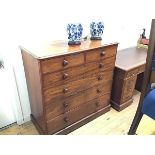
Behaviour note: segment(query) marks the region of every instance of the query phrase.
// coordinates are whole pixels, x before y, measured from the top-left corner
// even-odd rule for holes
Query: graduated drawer
[[[86,52],[86,62],[90,62],[99,60],[114,56],[116,55],[117,50],[116,46],[118,45],[113,46],[115,45],[111,46],[103,47],[100,48],[91,50]]]
[[[46,106],[46,116],[47,120],[48,120],[62,114],[75,108],[81,106],[83,106],[83,104],[88,102],[103,95],[104,97],[103,101],[107,101],[108,98],[109,100],[109,94],[111,90],[111,85],[109,83],[105,83],[86,90],[87,91],[81,92],[80,92],[77,94],[72,96],[65,99],[58,99],[54,101],[47,105]]]
[[[72,67],[77,66],[83,64],[84,64],[84,53],[75,53],[77,54],[67,55],[56,57],[51,58],[47,59],[41,60],[41,70],[43,74],[44,74],[57,71],[59,70],[63,70],[63,69]]]
[[[103,95],[97,98],[97,103],[96,101],[97,109],[98,110],[99,110],[103,108],[108,107],[110,104],[110,99],[111,95],[110,97],[111,92],[108,93]]]
[[[85,78],[76,80],[66,84],[57,86],[55,88],[54,86],[47,88],[43,90],[44,98],[45,103],[47,104],[53,99],[57,98],[57,97],[61,98],[65,97],[64,98],[78,93],[79,92],[85,90],[94,86],[101,83],[106,82],[110,80],[112,80],[113,76],[113,71],[110,69],[103,72],[101,72],[97,74],[91,75]]]
[[[44,88],[51,87],[53,85],[61,85],[65,83],[79,79],[84,78],[85,68],[85,66],[83,65],[79,66],[76,67],[72,68],[71,68],[61,71],[57,72],[44,75],[43,76],[43,86]]]
[[[88,63],[84,65],[74,67],[74,68],[65,69],[65,70],[53,73],[48,73],[50,74],[43,75],[43,87],[45,88],[54,85],[62,85],[62,84],[82,78],[86,77],[87,75],[92,74],[103,71],[109,68],[113,68],[115,64],[115,57],[110,57],[110,58],[103,60],[95,62]]]
[[[66,113],[59,116],[53,119],[47,121],[47,126],[49,134],[55,133],[56,132],[74,123],[87,116],[88,116],[93,113],[98,111],[99,101],[100,100],[96,99],[94,100],[89,102],[85,104],[83,104],[83,106],[75,108],[74,110],[67,112]]]

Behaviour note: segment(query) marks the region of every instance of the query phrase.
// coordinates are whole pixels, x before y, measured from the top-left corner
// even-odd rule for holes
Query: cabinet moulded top
[[[116,45],[119,43],[115,42],[104,42],[104,40],[96,40],[90,41],[92,40],[85,40],[87,41],[82,41],[80,45],[68,45],[68,42],[66,41],[55,41],[43,43],[44,42],[38,43],[29,44],[22,46],[20,46],[20,49],[25,51],[32,55],[34,57],[38,59],[44,59],[46,58],[58,56],[70,54],[80,52],[102,47],[104,47],[112,45]]]

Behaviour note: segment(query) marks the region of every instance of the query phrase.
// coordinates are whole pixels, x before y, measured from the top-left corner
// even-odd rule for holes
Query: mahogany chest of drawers
[[[104,44],[103,45],[102,41],[84,41],[79,45],[74,46],[69,46],[64,42],[54,42],[51,44],[39,48],[35,48],[29,47],[25,48],[21,47],[22,55],[27,83],[30,102],[31,108],[31,118],[38,130],[42,134],[67,134],[85,124],[101,115],[110,110],[110,98],[115,61],[117,50],[118,43]]]

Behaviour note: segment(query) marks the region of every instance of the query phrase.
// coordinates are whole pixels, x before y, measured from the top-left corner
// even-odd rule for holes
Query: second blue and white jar
[[[80,23],[74,24],[76,23],[72,23],[67,25],[68,40],[68,44],[71,45],[77,45],[81,44],[81,39],[83,31],[83,28],[81,24]]]
[[[102,36],[104,28],[104,23],[102,22],[91,22],[90,25],[90,30],[91,38],[89,39],[94,40],[102,40]]]

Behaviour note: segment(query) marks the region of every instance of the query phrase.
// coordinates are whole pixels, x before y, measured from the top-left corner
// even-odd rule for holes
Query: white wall
[[[120,43],[119,45],[119,49],[124,48],[131,46],[135,46],[138,38],[143,28],[147,28],[146,29],[147,38],[149,35],[151,20],[153,18],[154,10],[153,0],[147,1],[145,3],[139,0],[135,1],[127,0],[129,1],[119,0],[97,0],[93,1],[83,0],[41,0],[6,0],[0,3],[0,40],[6,50],[2,51],[7,54],[11,61],[14,66],[15,70],[19,93],[23,111],[25,118],[29,117],[30,109],[27,91],[25,79],[20,52],[18,48],[19,45],[23,45],[28,42],[32,43],[37,40],[62,40],[67,39],[66,31],[66,27],[67,23],[74,22],[81,22],[84,28],[84,32],[83,37],[89,33],[89,23],[94,20],[102,20],[105,24],[105,28],[103,36],[103,39],[114,40]]]

